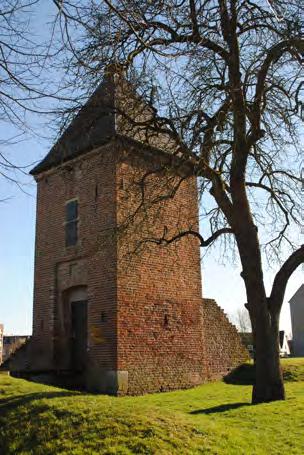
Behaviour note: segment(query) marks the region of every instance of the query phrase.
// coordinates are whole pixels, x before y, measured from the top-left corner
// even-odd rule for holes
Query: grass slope
[[[286,383],[287,401],[250,406],[251,386],[225,384],[221,382],[210,383],[190,390],[134,397],[117,398],[79,393],[33,383],[0,375],[0,455],[23,454],[37,455],[60,454],[78,455],[83,454],[225,454],[304,454],[304,359],[290,359],[283,361],[285,372],[289,372],[293,380]]]
[[[242,365],[241,365],[228,374],[225,378],[225,382],[229,384],[246,385],[253,385],[255,378],[255,371],[253,363],[247,363]],[[292,382],[304,381],[304,358],[288,358],[286,359],[282,359],[281,363],[282,363],[283,376],[285,381]]]

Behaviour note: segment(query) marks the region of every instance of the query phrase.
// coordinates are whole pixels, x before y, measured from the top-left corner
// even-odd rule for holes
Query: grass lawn
[[[172,454],[269,454],[304,454],[304,359],[288,359],[283,361],[286,379],[287,401],[250,406],[251,386],[228,384],[221,382],[209,383],[190,390],[134,397],[119,398],[74,392],[29,382],[0,375],[0,455],[21,454],[45,455],[50,454]]]

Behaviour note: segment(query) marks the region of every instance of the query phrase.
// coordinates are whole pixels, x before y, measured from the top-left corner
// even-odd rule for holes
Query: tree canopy
[[[203,213],[209,219],[211,236],[230,225],[231,211],[229,204],[232,193],[231,171],[237,173],[236,179],[245,178],[246,193],[251,205],[252,214],[257,226],[263,226],[261,241],[273,255],[279,256],[278,251],[284,244],[294,247],[299,239],[294,234],[294,223],[301,225],[301,196],[300,192],[302,157],[300,130],[303,118],[303,40],[301,35],[303,12],[301,2],[221,1],[101,2],[88,1],[76,2],[69,1],[59,4],[63,33],[67,50],[65,64],[73,78],[71,84],[84,87],[91,92],[100,82],[101,75],[110,62],[120,63],[132,80],[138,92],[153,109],[154,115],[141,125],[143,129],[168,133],[179,152],[196,160],[197,174],[201,176],[200,192],[216,192],[215,205]]]
[[[301,130],[303,122],[303,61],[304,47],[303,30],[304,6],[302,1],[228,0],[205,0],[121,1],[69,0],[61,2],[54,0],[57,6],[66,53],[64,63],[72,87],[81,87],[91,93],[100,82],[101,75],[111,63],[133,83],[137,91],[150,108],[150,116],[136,120],[136,126],[144,131],[168,136],[175,153],[193,166],[193,174],[198,177],[199,191],[202,198],[202,232],[192,231],[182,232],[173,239],[167,237],[167,230],[157,241],[163,245],[186,235],[195,235],[203,248],[223,238],[237,247],[242,267],[242,273],[247,295],[247,308],[250,315],[256,346],[256,382],[253,393],[253,402],[267,401],[285,398],[279,362],[278,332],[280,312],[287,283],[292,273],[304,260],[304,246],[300,246],[300,235],[295,234],[295,226],[302,226],[301,173],[303,162]],[[271,292],[267,296],[263,276],[262,253],[264,247],[268,253],[268,258],[285,260],[275,276]]]

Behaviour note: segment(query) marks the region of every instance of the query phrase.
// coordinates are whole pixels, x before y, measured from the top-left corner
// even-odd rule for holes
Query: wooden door
[[[71,303],[72,330],[72,341],[71,364],[73,371],[82,371],[85,367],[86,362],[87,344],[87,301],[77,301]]]

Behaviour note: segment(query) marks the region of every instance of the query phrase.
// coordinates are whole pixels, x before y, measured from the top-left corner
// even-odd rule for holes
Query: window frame
[[[65,202],[65,219],[64,223],[65,235],[65,247],[68,248],[74,247],[78,244],[79,240],[79,201],[78,197],[75,197],[70,199]],[[77,210],[76,214],[76,218],[68,219],[68,215],[67,208],[68,204],[73,203],[71,202],[76,202],[76,210]],[[73,243],[68,242],[69,235],[68,232],[68,226],[72,226],[70,225],[75,226],[76,231],[76,241]]]

